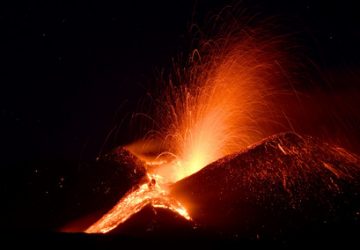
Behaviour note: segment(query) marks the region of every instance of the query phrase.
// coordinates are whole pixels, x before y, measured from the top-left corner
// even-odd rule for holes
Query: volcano
[[[229,155],[212,163],[196,173],[171,185],[169,194],[186,207],[192,219],[187,220],[170,210],[163,207],[153,206],[151,202],[114,229],[111,233],[144,237],[162,236],[191,237],[215,235],[216,237],[254,239],[262,238],[269,239],[277,239],[285,237],[295,237],[300,234],[315,235],[319,232],[329,228],[339,231],[349,227],[359,229],[360,209],[359,195],[360,187],[360,158],[338,146],[325,143],[315,138],[289,132],[271,136],[249,147],[241,152]]]

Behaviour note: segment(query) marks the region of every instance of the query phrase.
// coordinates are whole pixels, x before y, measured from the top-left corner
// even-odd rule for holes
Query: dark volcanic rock
[[[167,209],[159,208],[155,208],[150,205],[146,205],[141,211],[134,215],[114,230],[109,232],[112,234],[120,234],[124,236],[138,237],[147,238],[164,238],[162,237],[171,238],[188,238],[194,236],[194,233],[198,233],[193,222],[187,220],[181,216]]]
[[[270,238],[295,237],[300,235],[315,236],[321,231],[321,235],[330,228],[335,229],[339,232],[345,228],[353,227],[359,230],[360,208],[359,204],[360,178],[360,162],[359,157],[350,153],[339,147],[327,144],[310,137],[302,137],[293,133],[283,133],[268,138],[240,153],[228,156],[209,165],[197,173],[173,185],[172,193],[189,208],[192,217],[196,223],[205,228],[219,232],[227,237],[260,238]]]
[[[89,182],[91,183],[93,192],[109,196],[110,197],[115,197],[113,196],[121,197],[132,187],[140,181],[144,176],[146,172],[142,162],[136,157],[124,148],[120,147],[114,150],[110,153],[98,158],[94,166],[90,170],[87,174],[91,180]],[[102,198],[98,201],[104,201]]]
[[[85,229],[92,223],[99,218],[116,204],[121,197],[132,187],[142,180],[146,172],[142,162],[128,151],[120,146],[108,154],[98,158],[96,162],[86,163],[82,163],[80,177],[76,190],[72,195],[72,199],[69,203],[68,209],[74,218],[78,218],[90,214],[89,218],[81,219],[64,228],[65,231],[81,231]]]

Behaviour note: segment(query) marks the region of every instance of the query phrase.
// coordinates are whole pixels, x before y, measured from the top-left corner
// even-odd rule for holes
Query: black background
[[[191,36],[188,28],[193,22],[205,26],[207,18],[234,1],[183,0],[179,1],[36,1],[0,3],[0,112],[1,173],[2,205],[6,228],[45,228],[53,229],[61,226],[61,218],[56,218],[79,173],[80,163],[84,161],[94,161],[101,150],[107,135],[112,127],[136,109],[140,99],[145,96],[158,71],[169,66],[171,59],[180,53],[188,53]],[[266,17],[275,17],[282,21],[286,31],[296,33],[297,42],[315,66],[324,82],[319,81],[319,86],[331,84],[334,92],[344,89],[359,90],[360,78],[360,17],[356,1],[343,0],[335,1],[272,0],[268,1],[243,1],[236,5],[255,13],[260,13]],[[125,128],[115,141],[119,146],[133,139]]]

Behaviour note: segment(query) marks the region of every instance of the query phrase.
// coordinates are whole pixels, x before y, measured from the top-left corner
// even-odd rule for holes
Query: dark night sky
[[[61,178],[75,175],[79,161],[95,159],[108,132],[121,117],[134,111],[139,99],[146,94],[147,88],[154,80],[157,71],[168,66],[172,58],[187,49],[190,37],[188,31],[189,25],[193,22],[202,24],[207,17],[233,1],[184,0],[180,1],[128,1],[52,1],[33,1],[5,3],[0,3],[0,74],[1,164],[3,179],[1,185],[5,192],[9,210],[19,205],[22,197],[38,192],[53,192],[58,186]],[[332,83],[335,90],[351,87],[359,90],[360,70],[360,19],[357,1],[342,0],[336,1],[273,0],[269,1],[245,1],[239,5],[257,13],[287,21],[283,24],[287,31],[296,33],[296,39],[324,77],[334,79],[348,74],[350,80]],[[39,182],[35,177],[39,172],[44,173]],[[23,193],[30,187],[32,193]],[[27,198],[31,202],[37,199]],[[129,139],[124,134],[123,139]]]

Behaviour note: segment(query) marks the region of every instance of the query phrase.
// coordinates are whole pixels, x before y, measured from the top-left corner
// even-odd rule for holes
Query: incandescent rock
[[[302,137],[293,133],[282,133],[268,138],[250,147],[242,152],[225,157],[209,165],[198,172],[174,184],[171,193],[187,206],[194,221],[208,229],[217,231],[230,237],[259,238],[280,238],[286,235],[292,237],[298,234],[311,235],[310,231],[322,231],[326,228],[335,228],[339,230],[349,224],[359,229],[360,199],[360,158],[339,147],[327,144],[310,137]]]
[[[139,237],[165,237],[227,239],[305,239],[309,237],[324,238],[360,232],[360,158],[337,146],[328,144],[307,136],[300,136],[294,133],[282,133],[267,138],[238,153],[227,156],[205,167],[198,172],[170,186],[170,194],[187,208],[192,220],[188,221],[169,210],[154,208],[148,205],[110,233]],[[137,167],[140,174],[133,176],[129,173],[132,166],[142,166],[129,152],[119,149],[105,157],[103,163],[125,166],[122,176],[130,179],[129,183],[116,190],[122,194],[111,200],[114,206],[126,189],[140,180],[146,169]],[[120,177],[114,177],[110,167],[108,174],[99,180],[108,181],[108,186],[116,187],[116,181]]]

